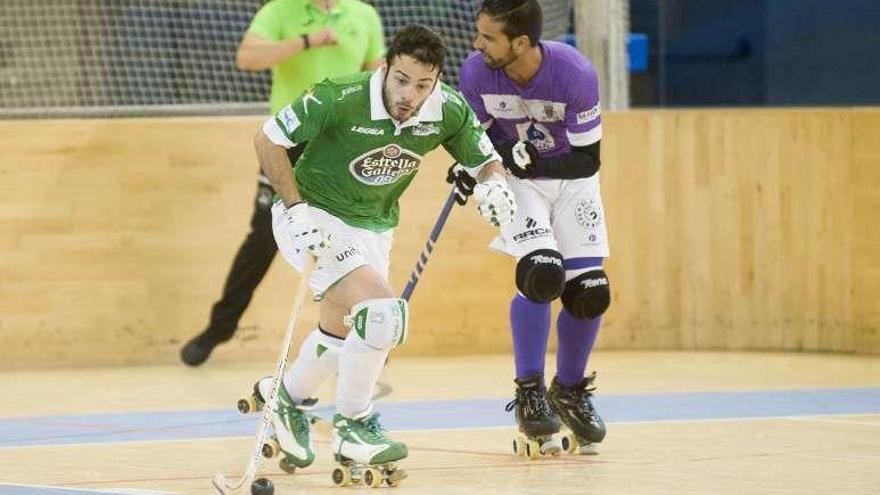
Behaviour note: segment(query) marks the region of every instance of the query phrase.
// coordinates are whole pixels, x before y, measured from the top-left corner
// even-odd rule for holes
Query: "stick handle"
[[[443,206],[439,215],[431,231],[424,247],[410,275],[410,279],[403,291],[401,298],[409,301],[423,271],[433,250],[434,245],[437,241],[448,218],[455,203],[455,188],[453,187]]]

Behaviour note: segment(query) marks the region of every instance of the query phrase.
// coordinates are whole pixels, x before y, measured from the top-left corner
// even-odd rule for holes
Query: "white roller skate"
[[[292,475],[297,468],[309,467],[314,461],[315,457],[311,436],[311,425],[320,419],[307,411],[316,405],[317,399],[309,399],[297,402],[290,397],[282,382],[278,384],[277,407],[271,413],[273,434],[262,447],[262,453],[265,458],[273,458],[283,453],[284,455],[279,462],[279,468]],[[243,414],[254,413],[262,410],[269,395],[273,378],[269,376],[260,380],[255,384],[251,397],[238,400],[238,409]]]
[[[406,472],[397,467],[397,462],[407,457],[409,451],[404,443],[387,438],[378,420],[379,414],[374,412],[359,419],[352,419],[336,414],[333,420],[332,446],[336,463],[332,472],[333,483],[337,486],[359,485],[375,488],[379,487],[384,483],[391,487],[395,487],[407,476]]]

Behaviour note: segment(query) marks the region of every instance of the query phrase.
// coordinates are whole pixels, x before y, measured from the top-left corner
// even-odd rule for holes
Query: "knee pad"
[[[603,314],[610,305],[610,287],[607,275],[603,269],[599,268],[581,274],[566,283],[565,289],[561,297],[563,306],[576,318],[585,320],[594,318]]]
[[[406,339],[409,320],[408,311],[408,305],[406,300],[397,298],[383,298],[366,300],[354,305],[348,318],[352,331],[354,331],[358,338],[371,347],[378,349],[390,349],[402,345]]]
[[[531,252],[520,259],[516,267],[516,285],[518,290],[527,298],[532,301],[542,303],[550,302],[561,295],[565,287],[565,271],[563,265],[563,259],[560,253],[554,250],[546,249],[539,249]]]

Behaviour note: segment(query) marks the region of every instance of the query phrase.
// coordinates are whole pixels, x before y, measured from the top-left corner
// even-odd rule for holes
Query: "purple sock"
[[[578,320],[563,308],[558,315],[557,322],[558,347],[557,354],[557,376],[562,385],[572,386],[580,382],[584,377],[588,359],[597,337],[601,321],[601,316],[587,320]]]
[[[550,329],[550,303],[534,303],[518,293],[511,302],[510,315],[517,378],[523,378],[544,373],[544,366]]]

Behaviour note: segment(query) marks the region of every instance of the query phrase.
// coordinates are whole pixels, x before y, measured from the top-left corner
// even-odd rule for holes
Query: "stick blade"
[[[231,493],[230,487],[228,487],[225,476],[221,473],[217,472],[212,480],[212,484],[216,492],[220,495],[227,495]]]

